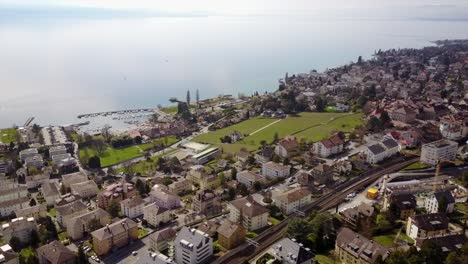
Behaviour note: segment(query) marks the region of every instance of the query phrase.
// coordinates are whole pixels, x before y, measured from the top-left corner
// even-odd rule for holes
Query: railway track
[[[386,168],[368,172],[366,176],[358,177],[353,179],[338,186],[332,191],[322,196],[301,210],[307,214],[314,210],[324,211],[334,207],[342,202],[348,194],[356,190],[367,186],[374,182],[384,175],[398,171],[418,161],[420,157],[417,157],[391,165]],[[253,239],[258,243],[258,247],[245,243],[231,251],[212,262],[215,264],[237,264],[242,263],[261,252],[265,250],[284,235],[288,224],[289,218],[286,218],[277,225],[266,230]],[[295,216],[293,214],[290,218]]]

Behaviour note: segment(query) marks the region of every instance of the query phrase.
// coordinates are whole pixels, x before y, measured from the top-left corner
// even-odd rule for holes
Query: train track
[[[408,160],[391,165],[387,168],[370,171],[364,176],[355,178],[338,186],[330,192],[322,196],[301,210],[307,214],[314,210],[318,210],[322,211],[327,210],[336,206],[342,202],[348,194],[354,191],[367,186],[374,182],[384,175],[398,171],[418,161],[420,157],[416,157]],[[215,264],[237,264],[242,263],[261,252],[265,250],[275,242],[284,236],[288,224],[289,218],[286,218],[278,224],[266,230],[256,237],[253,240],[258,243],[257,247],[250,244],[246,243],[230,251],[213,262]]]

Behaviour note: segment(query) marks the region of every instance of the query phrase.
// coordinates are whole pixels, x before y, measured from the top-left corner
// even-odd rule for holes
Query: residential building
[[[201,165],[195,165],[191,167],[190,170],[187,175],[186,178],[187,179],[194,183],[201,185],[202,182],[209,176],[206,172],[205,167]]]
[[[143,208],[145,203],[143,199],[139,196],[138,195],[131,198],[126,199],[120,202],[122,214],[128,217],[132,219],[137,217],[143,215]]]
[[[20,161],[25,162],[27,158],[34,157],[32,156],[38,155],[38,151],[37,148],[28,148],[30,149],[26,149],[19,152]]]
[[[415,211],[417,207],[417,203],[416,198],[414,195],[410,194],[406,194],[402,193],[403,194],[392,194],[389,199],[390,201],[390,209],[393,205],[400,219],[405,220],[409,217],[413,217],[415,215]]]
[[[9,168],[9,164],[4,161],[5,160],[0,160],[0,174],[6,174]]]
[[[345,139],[344,134],[340,132],[341,133],[336,133],[336,134],[329,138],[324,139],[318,142],[315,142],[312,147],[311,152],[323,158],[326,158],[332,155],[335,155],[340,153],[343,152],[344,148],[345,141],[343,140]]]
[[[273,195],[272,199],[274,204],[285,214],[288,215],[296,211],[300,211],[300,209],[311,202],[311,192],[307,188],[303,187],[299,187],[285,192],[282,192],[278,195]]]
[[[71,185],[74,184],[82,182],[88,181],[88,177],[82,172],[81,171],[77,172],[68,174],[62,175],[62,185],[66,186],[64,187],[66,188],[70,188]]]
[[[73,264],[76,262],[77,256],[76,254],[66,247],[60,242],[55,240],[50,243],[38,248],[37,251],[37,256],[40,264]]]
[[[228,250],[232,249],[243,243],[245,239],[246,231],[244,227],[228,220],[225,220],[218,229],[218,243],[223,247]]]
[[[467,118],[462,115],[449,115],[442,117],[440,120],[440,125],[439,127],[442,137],[449,140],[457,141],[467,136],[468,127],[468,123],[463,119]]]
[[[433,165],[433,166],[437,165],[438,161],[442,161],[446,160],[451,161],[455,160],[458,146],[458,143],[449,140],[444,139],[425,144],[422,145],[420,161],[429,165]]]
[[[258,230],[268,225],[268,221],[269,211],[254,200],[251,196],[247,196],[230,202],[228,206],[229,212],[230,210],[229,218],[232,222],[239,223],[245,228],[250,231]]]
[[[138,239],[138,226],[135,222],[128,218],[124,218],[114,223],[110,224],[91,233],[92,237],[93,245],[93,249],[98,256],[106,255],[107,254],[129,244],[130,243]]]
[[[406,228],[406,234],[411,238],[415,240],[419,238],[424,238],[442,235],[446,234],[448,232],[448,228],[449,220],[445,213],[433,213],[431,214],[425,214],[417,215],[413,217],[408,217]]]
[[[49,181],[50,175],[46,173],[41,173],[39,174],[33,175],[29,175],[25,176],[25,180],[27,188],[30,189],[36,188]]]
[[[21,197],[19,198],[13,199],[0,202],[0,216],[2,217],[11,216],[11,214],[21,209],[29,207],[30,198],[26,197]]]
[[[386,259],[390,253],[389,249],[374,241],[368,239],[358,233],[355,232],[350,229],[345,227],[341,229],[337,235],[335,246],[335,254],[339,259],[340,263],[359,263],[363,264],[365,263],[372,264],[376,263],[378,259],[382,258],[382,261]]]
[[[274,162],[268,162],[262,165],[262,175],[265,177],[277,178],[278,177],[289,177],[290,173],[290,166],[288,165],[284,165]]]
[[[45,199],[48,206],[50,206],[54,205],[56,200],[60,199],[61,195],[60,194],[59,189],[56,182],[52,182],[48,181],[50,182],[46,182],[41,185],[41,192],[43,195],[44,199]]]
[[[20,217],[13,219],[8,223],[2,224],[2,236],[5,241],[10,241],[11,237],[16,237],[22,242],[27,244],[30,240],[32,231],[33,233],[38,231],[37,225],[33,217],[28,218]]]
[[[333,179],[333,168],[330,166],[326,164],[320,164],[311,169],[310,171],[310,175],[311,174],[313,178],[315,183],[319,185],[326,184],[332,181]]]
[[[166,228],[161,230],[159,230],[153,233],[149,236],[150,246],[150,248],[154,251],[160,251],[160,252],[164,251],[169,248],[169,243],[173,241],[174,241],[175,238],[177,233],[173,228],[169,227]]]
[[[206,190],[201,190],[196,193],[192,200],[192,209],[199,214],[207,216],[215,215],[220,213],[222,209],[221,202],[221,198],[217,195],[211,190],[209,189],[204,189]]]
[[[166,189],[161,189],[153,187],[153,190],[150,192],[151,202],[156,203],[156,205],[169,209],[173,209],[181,207],[180,206],[180,197],[170,192]]]
[[[111,201],[114,201],[118,205],[122,200],[127,199],[133,197],[137,195],[137,191],[133,184],[123,181],[118,183],[112,184],[104,188],[104,190],[98,194],[97,201],[97,205],[101,208],[107,210]]]
[[[209,235],[196,229],[185,227],[183,227],[177,235],[175,241],[175,248],[176,262],[179,264],[200,264],[207,263],[213,254],[212,238],[209,237]]]
[[[81,182],[70,185],[71,193],[73,195],[78,196],[82,198],[87,198],[91,197],[96,196],[99,190],[97,184],[92,180]]]
[[[221,152],[220,152],[219,148],[218,148],[214,147],[216,148],[210,148],[199,153],[193,156],[192,157],[192,161],[196,164],[202,165],[214,159],[219,156]]]
[[[40,204],[30,207],[25,207],[21,209],[15,211],[16,217],[22,217],[27,218],[32,217],[35,219],[48,216],[47,215],[47,206],[44,204]]]
[[[44,163],[43,159],[41,155],[38,154],[31,157],[27,157],[24,163],[24,166],[27,168],[33,168],[40,169],[44,167]]]
[[[314,186],[314,179],[310,172],[306,171],[301,169],[296,172],[293,177],[297,179],[297,183],[302,187],[310,187]]]
[[[2,202],[20,198],[29,196],[28,195],[28,191],[26,186],[22,185],[21,186],[16,183],[12,185],[14,186],[7,189],[1,189],[0,192],[0,202]]]
[[[170,210],[164,207],[158,206],[155,202],[150,204],[143,207],[143,215],[144,215],[143,219],[144,219],[151,225],[155,227],[157,227],[161,225],[162,224],[170,222],[172,219],[171,215]]]
[[[76,200],[72,202],[61,206],[55,206],[56,214],[56,219],[58,223],[64,227],[66,227],[66,224],[68,220],[74,217],[85,214],[88,210],[87,211],[87,206],[80,200]]]
[[[409,124],[414,122],[416,118],[416,112],[410,108],[406,106],[405,106],[389,111],[390,120],[391,118],[393,122],[394,121],[398,121],[404,123]]]
[[[342,218],[344,223],[349,227],[353,229],[356,229],[360,224],[371,223],[374,221],[373,217],[376,212],[375,208],[371,205],[363,203],[361,203],[361,204],[355,207],[349,208],[339,212],[339,214]],[[363,226],[369,226],[367,225],[360,225]]]
[[[49,148],[49,156],[52,157],[56,155],[60,155],[67,154],[67,148],[63,145],[57,145],[59,146],[54,146]]]
[[[284,238],[273,245],[264,253],[270,255],[274,258],[270,260],[272,263],[295,264],[309,264],[314,263],[314,258],[315,256],[309,248],[305,248],[303,244],[298,243],[294,238],[292,239],[288,238]]]
[[[266,183],[266,179],[262,176],[253,172],[247,170],[243,170],[245,171],[238,172],[236,176],[236,180],[240,183],[245,185],[247,188],[251,188],[252,187],[254,182]]]
[[[255,159],[257,163],[261,165],[270,161],[274,152],[274,148],[272,146],[266,145],[256,154],[255,155]]]
[[[168,184],[169,191],[175,194],[178,194],[186,191],[190,191],[191,190],[192,182],[189,180],[184,178],[174,182],[169,185]]]
[[[76,216],[67,220],[66,225],[67,232],[72,240],[76,240],[80,239],[97,228],[111,224],[112,220],[111,215],[107,212],[100,208],[97,208],[96,210],[84,213],[84,214]]]
[[[298,146],[299,145],[295,136],[286,136],[284,139],[280,140],[275,148],[275,153],[279,156],[283,158],[290,158]]]
[[[0,247],[0,258],[2,261],[3,259],[2,264],[18,264],[19,262],[18,254],[14,252],[14,251],[10,245],[9,244],[5,244],[1,246]]]
[[[451,192],[447,190],[446,191],[438,192],[432,194],[426,197],[424,204],[427,213],[436,213],[440,212],[451,213],[454,211],[455,204],[455,200]],[[439,208],[440,206],[444,206],[446,208]]]
[[[367,162],[371,164],[375,164],[380,162],[398,153],[399,151],[399,144],[393,139],[389,137],[386,138],[385,138],[380,142],[378,142],[367,147],[366,154],[367,152]]]
[[[431,242],[441,249],[441,250],[444,254],[448,254],[452,252],[460,252],[463,246],[467,241],[467,239],[465,235],[461,234],[449,234],[447,235],[437,236],[433,237],[417,239],[416,240],[415,247],[416,245],[417,250],[421,250],[422,247],[424,242]]]

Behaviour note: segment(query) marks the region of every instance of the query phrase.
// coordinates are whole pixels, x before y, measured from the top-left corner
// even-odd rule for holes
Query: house
[[[375,143],[367,147],[366,151],[367,155],[367,162],[370,164],[375,164],[380,162],[398,153],[399,151],[399,144],[393,139],[388,137],[386,138],[385,138],[380,142]]]
[[[31,157],[27,157],[24,163],[24,166],[27,168],[33,168],[40,169],[44,167],[44,163],[43,159],[41,155],[38,154]]]
[[[0,202],[2,202],[20,198],[28,196],[28,192],[27,187],[14,183],[10,185],[9,184],[8,188],[2,189],[0,189]]]
[[[443,213],[434,213],[430,214],[425,214],[417,215],[413,217],[408,217],[406,228],[406,234],[411,238],[415,240],[420,238],[424,238],[442,235],[446,234],[448,231],[449,218]]]
[[[246,231],[244,227],[228,220],[225,220],[218,229],[218,243],[223,247],[228,250],[232,249],[243,243],[245,239]]]
[[[155,202],[150,204],[143,207],[143,215],[144,215],[143,219],[144,219],[151,225],[155,227],[157,227],[164,223],[169,223],[172,219],[171,215],[170,210],[164,207],[158,206]]]
[[[0,247],[0,258],[4,260],[3,261],[2,264],[18,264],[19,262],[18,254],[14,252],[14,251],[10,245],[9,244],[5,244],[1,246]]]
[[[332,155],[335,155],[340,153],[344,151],[345,138],[344,134],[341,132],[339,132],[330,137],[314,143],[311,152],[323,158],[326,158]]]
[[[27,218],[32,217],[35,219],[37,219],[48,216],[47,215],[47,206],[44,204],[40,204],[30,207],[26,207],[15,211],[16,218],[17,217],[22,217]]]
[[[229,218],[232,222],[239,223],[245,228],[250,231],[258,230],[268,225],[268,221],[269,211],[254,200],[251,196],[247,196],[230,202],[228,205],[229,212],[230,210]]]
[[[456,141],[460,140],[465,137],[467,136],[468,126],[467,128],[468,122],[467,123],[464,119],[466,118],[462,115],[449,115],[442,117],[440,120],[440,125],[439,127],[442,137],[449,140]]]
[[[342,218],[344,223],[349,227],[353,229],[357,228],[359,224],[365,223],[369,223],[373,221],[373,217],[376,212],[375,208],[371,205],[363,203],[361,203],[361,204],[355,207],[349,208],[340,212],[339,213],[339,214]]]
[[[96,210],[85,213],[68,219],[66,223],[67,232],[72,240],[77,240],[82,238],[85,234],[93,231],[96,227],[96,220],[98,225],[97,227],[101,227],[110,224],[112,221],[111,215],[107,212],[100,208],[97,208]]]
[[[170,192],[166,189],[154,188],[157,186],[154,186],[152,191],[150,192],[151,202],[154,203],[159,206],[162,207],[169,209],[173,209],[181,207],[180,202],[180,197]]]
[[[414,196],[415,195],[402,193],[403,194],[392,194],[389,199],[390,201],[390,208],[392,208],[392,205],[397,214],[400,219],[405,220],[409,217],[413,217],[414,216],[417,205],[416,197]]]
[[[266,145],[256,154],[255,155],[255,159],[257,163],[261,165],[270,161],[274,152],[274,148],[268,145]]]
[[[0,174],[6,174],[9,169],[9,164],[3,160],[0,160]]]
[[[251,188],[253,186],[254,182],[258,182],[263,183],[267,180],[266,179],[260,175],[257,174],[253,172],[247,170],[243,170],[245,171],[238,172],[236,176],[236,180],[240,183],[245,185],[247,188]]]
[[[291,157],[294,152],[294,150],[298,147],[298,143],[296,137],[292,136],[286,136],[284,139],[280,140],[276,147],[275,148],[275,153],[279,156],[283,158],[287,158]]]
[[[169,243],[173,241],[175,238],[177,233],[173,228],[169,227],[164,229],[156,231],[149,236],[150,246],[150,248],[154,250],[155,251],[160,251],[160,252],[164,251],[169,248]]]
[[[236,152],[236,157],[237,161],[241,163],[242,164],[247,164],[248,162],[249,156],[250,158],[250,153],[248,151],[242,150],[237,153]]]
[[[299,187],[285,192],[282,192],[278,195],[273,195],[272,199],[274,204],[285,214],[288,215],[295,212],[299,210],[311,202],[311,192],[307,188],[303,187]]]
[[[204,221],[197,226],[197,229],[207,234],[211,237],[215,239],[218,233],[218,229],[221,225],[221,224],[218,220],[214,219],[215,220],[210,220]]]
[[[12,219],[9,223],[2,224],[2,236],[5,241],[10,241],[12,237],[18,238],[21,242],[26,243],[30,242],[32,232],[37,232],[38,228],[34,218],[30,217],[28,218],[20,217]]]
[[[186,179],[190,180],[192,182],[201,185],[202,182],[206,180],[209,176],[206,172],[205,167],[201,165],[195,165],[191,167],[190,168],[190,169],[187,175],[186,174]]]
[[[341,263],[367,263],[372,264],[377,263],[377,260],[381,258],[383,261],[387,258],[390,253],[389,249],[374,241],[370,240],[355,232],[348,228],[344,227],[338,232],[335,244],[335,254],[338,258]]]
[[[185,227],[183,227],[179,232],[176,237],[174,244],[175,250],[175,258],[177,263],[190,264],[200,264],[207,263],[213,254],[213,242],[209,235],[196,229]]]
[[[284,165],[274,162],[270,161],[262,165],[262,175],[265,177],[275,178],[280,177],[289,177],[290,175],[290,168],[292,168],[288,165]]]
[[[81,171],[77,172],[68,174],[62,175],[62,185],[66,186],[64,187],[66,188],[70,188],[71,185],[77,183],[88,181],[88,177],[82,172]]]
[[[128,245],[132,241],[138,240],[138,226],[135,222],[128,218],[124,218],[114,223],[108,225],[93,232],[92,233],[93,249],[96,255],[100,256],[105,255],[122,247]]]
[[[220,213],[222,211],[221,198],[217,195],[211,190],[209,189],[204,189],[206,190],[201,190],[196,193],[192,200],[192,209],[199,214],[207,216],[215,215]]]
[[[307,171],[300,169],[302,170],[299,170],[294,174],[293,178],[296,178],[298,184],[302,187],[310,187],[314,186],[314,179],[312,175],[312,174]]]
[[[304,247],[304,245],[297,242],[293,237],[292,239],[288,238],[283,238],[283,239],[271,246],[265,253],[273,257],[271,263],[296,264],[309,264],[314,263],[314,259],[315,255],[309,248]]]
[[[0,216],[4,217],[9,216],[10,216],[16,211],[29,206],[30,199],[27,197],[21,197],[21,198],[9,200],[1,202],[0,203]]]
[[[143,207],[145,203],[143,199],[139,196],[138,195],[124,200],[120,202],[122,214],[128,217],[132,219],[137,217],[143,215]]]
[[[70,187],[72,196],[73,195],[78,196],[82,198],[87,198],[91,197],[96,196],[99,190],[97,185],[93,180],[89,180],[83,182],[71,184]]]
[[[332,181],[333,179],[333,168],[330,166],[326,164],[320,164],[316,166],[310,171],[310,172],[315,182],[319,185],[326,184]]]
[[[44,199],[45,199],[48,206],[50,206],[54,205],[55,201],[58,199],[60,199],[60,193],[56,182],[46,182],[41,185],[41,192],[43,195]]]
[[[40,186],[44,183],[48,182],[49,180],[50,175],[46,173],[42,173],[34,175],[29,175],[25,176],[25,180],[27,188],[30,189],[36,188]]]
[[[87,211],[87,206],[80,200],[76,200],[72,202],[61,206],[55,206],[56,215],[56,219],[59,224],[65,227],[68,220],[76,216],[82,215],[86,213]]]
[[[441,249],[444,254],[448,254],[451,252],[460,252],[463,246],[467,241],[467,239],[465,235],[461,234],[448,234],[450,235],[445,235],[426,238],[418,239],[416,239],[415,247],[416,245],[417,250],[421,250],[422,247],[424,242],[430,242],[434,244]]]
[[[446,191],[438,192],[432,194],[426,197],[425,201],[424,202],[424,206],[426,210],[426,212],[431,213],[436,213],[440,212],[451,213],[454,211],[455,204],[455,200],[451,192],[447,190]],[[439,208],[440,206],[444,206],[446,208]]]
[[[409,124],[414,122],[416,118],[416,112],[410,108],[406,106],[404,106],[399,108],[392,110],[389,111],[389,116],[392,121],[398,121],[404,123]]]
[[[37,256],[40,264],[73,264],[76,262],[77,256],[76,254],[66,247],[60,242],[55,240],[37,249]]]
[[[420,161],[426,164],[434,166],[440,161],[446,160],[451,161],[455,160],[458,146],[458,143],[446,139],[442,139],[437,141],[425,144],[422,145]]]
[[[96,202],[99,207],[107,210],[109,206],[112,201],[118,204],[123,200],[133,197],[137,195],[137,191],[135,187],[134,187],[132,183],[125,182],[125,179],[121,182],[112,184],[104,188],[104,190],[98,194],[97,200]]]

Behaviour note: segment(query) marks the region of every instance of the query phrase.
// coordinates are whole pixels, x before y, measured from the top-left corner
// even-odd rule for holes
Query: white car
[[[137,251],[133,251],[132,254],[134,256],[135,256],[139,253]]]

